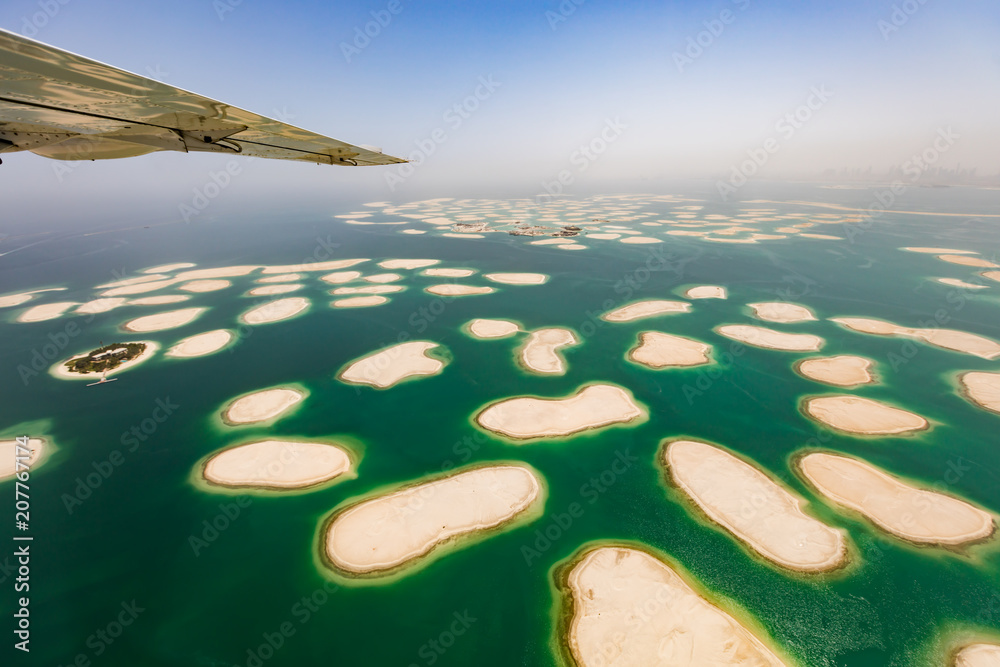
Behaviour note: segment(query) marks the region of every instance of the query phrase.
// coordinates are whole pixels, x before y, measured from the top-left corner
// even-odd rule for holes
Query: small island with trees
[[[69,372],[81,374],[88,374],[103,373],[117,368],[126,362],[135,359],[145,352],[148,344],[139,342],[131,343],[114,343],[100,347],[83,356],[77,357],[64,363]]]

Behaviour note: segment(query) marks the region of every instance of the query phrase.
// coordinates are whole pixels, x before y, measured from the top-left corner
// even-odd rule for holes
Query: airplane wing
[[[355,146],[58,49],[0,29],[0,153],[26,151],[58,160],[88,160],[130,157],[156,151],[209,152],[350,166],[383,165],[406,162],[375,149]]]

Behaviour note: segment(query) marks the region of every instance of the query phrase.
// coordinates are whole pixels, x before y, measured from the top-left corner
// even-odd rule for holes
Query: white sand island
[[[158,296],[142,297],[129,300],[127,305],[162,305],[181,302],[189,300],[191,297],[187,295],[160,295]]]
[[[1000,645],[996,644],[974,643],[962,647],[955,653],[952,667],[1000,667]]]
[[[352,287],[342,287],[336,288],[330,292],[333,295],[368,294],[387,294],[400,292],[405,290],[405,287],[398,285],[368,285],[370,286]]]
[[[755,317],[762,320],[779,323],[792,323],[817,320],[814,314],[809,308],[795,304],[782,302],[761,302],[747,304],[752,309]]]
[[[192,322],[207,309],[202,307],[194,307],[145,316],[134,319],[124,324],[123,328],[128,331],[135,332],[150,332],[166,330],[184,326]]]
[[[667,444],[661,462],[665,465],[674,484],[715,523],[723,527],[756,553],[778,565],[795,571],[811,573],[826,571],[843,566],[848,558],[845,533],[832,528],[803,512],[804,499],[776,482],[756,467],[720,448],[702,442],[679,440]]]
[[[149,268],[142,271],[142,273],[149,274],[157,274],[171,272],[176,270],[194,267],[197,264],[191,263],[185,263],[172,263]]]
[[[340,269],[345,269],[370,260],[366,258],[358,258],[356,259],[348,259],[305,263],[294,265],[281,265],[264,267],[262,273],[267,275],[294,273],[306,273],[316,271],[334,271]]]
[[[654,331],[640,332],[638,345],[629,351],[628,360],[656,369],[671,367],[688,367],[710,363],[710,357],[712,346],[693,339]]]
[[[566,370],[565,361],[559,351],[562,348],[579,344],[579,340],[571,330],[562,328],[545,328],[532,332],[521,349],[518,356],[521,364],[530,371],[543,374],[563,374]]]
[[[341,284],[353,281],[359,279],[363,274],[359,271],[341,271],[339,272],[335,272],[322,276],[321,279],[325,282],[332,284]]]
[[[249,296],[272,296],[294,292],[302,289],[305,285],[292,283],[267,285],[251,289],[248,293]]]
[[[725,287],[710,285],[703,285],[690,288],[683,294],[688,298],[693,299],[704,299],[708,298],[727,299],[727,291]]]
[[[310,301],[303,297],[290,297],[269,302],[248,310],[240,316],[240,320],[245,323],[251,325],[265,324],[288,319],[305,311],[310,305]]]
[[[450,284],[439,284],[425,288],[426,292],[440,296],[456,296],[479,295],[491,293],[495,291],[493,287]]]
[[[285,387],[280,387],[258,391],[244,395],[230,402],[222,412],[223,421],[228,425],[240,425],[270,421],[278,417],[303,400],[306,395],[302,390]]]
[[[490,273],[483,276],[486,279],[498,283],[516,285],[534,285],[543,284],[548,281],[549,276],[545,274],[535,273]]]
[[[204,356],[220,350],[230,343],[234,337],[231,331],[224,329],[220,329],[202,333],[183,339],[167,350],[164,356],[179,358],[188,358]]]
[[[866,334],[911,337],[937,347],[989,359],[1000,358],[1000,343],[986,337],[957,330],[934,328],[912,328],[900,326],[890,322],[868,318],[842,317],[830,319],[850,330]]]
[[[433,375],[440,373],[446,364],[442,360],[428,356],[426,352],[440,346],[435,343],[424,341],[412,341],[391,346],[351,362],[347,366],[337,377],[342,381],[354,384],[365,384],[382,389],[389,388],[410,377]]]
[[[601,319],[608,322],[620,323],[667,314],[685,313],[690,311],[691,304],[684,302],[665,300],[648,300],[635,302],[613,310],[601,315]]]
[[[0,482],[14,477],[17,473],[30,468],[31,473],[37,469],[35,464],[42,460],[46,454],[47,444],[43,438],[28,438],[27,452],[20,448],[16,439],[0,440]],[[22,457],[19,465],[18,465],[18,457]]]
[[[177,288],[184,291],[196,293],[202,293],[221,290],[231,286],[232,282],[228,280],[223,280],[219,279],[211,280],[195,280],[181,285]]]
[[[518,323],[512,321],[495,319],[486,319],[478,318],[467,323],[466,328],[469,333],[475,337],[484,339],[501,338],[510,336],[522,330]]]
[[[377,264],[381,268],[390,270],[401,269],[413,269],[422,268],[439,264],[441,260],[431,259],[394,259],[383,261]]]
[[[636,548],[605,546],[590,550],[569,572],[565,583],[572,597],[573,614],[565,641],[576,663],[581,667],[633,666],[684,667],[728,666],[749,667],[782,667],[786,664],[746,627],[730,615],[704,598],[668,564]]]
[[[967,372],[959,375],[959,384],[965,397],[975,404],[987,410],[1000,414],[1000,373],[984,372]]]
[[[421,275],[432,277],[438,277],[457,278],[468,277],[475,274],[476,270],[469,269],[440,268],[430,268],[421,272]]]
[[[903,247],[901,250],[918,253],[933,254],[979,254],[973,251],[953,249],[929,247]]]
[[[17,319],[18,322],[26,323],[46,321],[60,317],[68,310],[73,307],[80,305],[78,302],[55,302],[57,303],[44,304],[32,307],[21,314]]]
[[[232,488],[250,487],[281,490],[306,488],[322,484],[350,472],[352,465],[351,459],[346,451],[332,443],[279,440],[265,440],[225,449],[211,456],[202,468],[203,478],[211,484]]]
[[[965,289],[988,289],[988,285],[970,283],[963,280],[951,278],[936,278],[935,280],[939,283],[954,287]]]
[[[93,300],[82,304],[75,309],[74,313],[79,314],[97,314],[109,311],[126,304],[129,301],[124,297],[107,297]]]
[[[135,358],[121,363],[114,368],[106,371],[95,371],[79,373],[70,371],[66,366],[69,362],[88,357],[90,353],[86,353],[75,355],[56,364],[50,368],[50,374],[60,379],[86,380],[91,381],[104,375],[111,376],[134,367],[152,358],[161,347],[158,343],[151,341],[126,341],[130,343],[142,343],[146,348]]]
[[[838,355],[829,357],[813,357],[798,362],[795,366],[796,372],[810,379],[832,385],[844,387],[851,387],[874,382],[874,378],[870,370],[874,362],[867,358],[851,355]]]
[[[958,265],[980,268],[1000,268],[1000,265],[985,259],[970,256],[963,254],[959,255],[943,254],[937,256],[937,259],[950,263]]]
[[[380,305],[389,302],[388,298],[381,296],[374,295],[372,296],[365,296],[351,297],[342,299],[334,300],[331,305],[335,308],[346,308],[369,307]]]
[[[752,325],[724,325],[714,329],[718,333],[726,337],[752,346],[785,351],[794,351],[798,352],[819,351],[825,342],[823,338],[810,334],[795,334],[783,332]]]
[[[530,468],[523,465],[494,465],[457,472],[446,477],[370,498],[337,513],[327,525],[323,543],[324,555],[333,566],[349,574],[373,574],[386,573],[425,557],[446,542],[471,538],[474,534],[512,524],[518,519],[529,520],[544,508],[543,480]]]
[[[287,274],[281,274],[258,279],[255,281],[259,284],[270,284],[288,282],[295,282],[302,279],[302,274],[296,273],[289,273]]]
[[[882,435],[905,434],[927,429],[929,425],[928,421],[919,415],[872,399],[849,395],[832,395],[807,398],[803,403],[803,408],[806,414],[835,429],[852,434],[871,435]]]
[[[481,427],[513,439],[522,440],[546,437],[561,437],[592,429],[638,421],[645,416],[645,412],[635,401],[630,392],[620,387],[606,384],[594,384],[581,388],[575,395],[564,398],[515,397],[496,402],[480,412],[475,419]]]
[[[984,540],[994,534],[995,528],[993,515],[957,498],[911,485],[865,462],[845,456],[818,452],[807,455],[798,460],[798,468],[806,479],[823,495],[838,505],[859,512],[884,530],[909,542],[928,545],[957,546]]]

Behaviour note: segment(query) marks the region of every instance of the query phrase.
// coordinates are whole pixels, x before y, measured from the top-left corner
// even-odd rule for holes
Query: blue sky
[[[179,0],[169,3],[124,3],[98,0],[7,0],[0,8],[0,27],[211,97],[350,142],[374,145],[400,157],[433,145],[433,154],[398,180],[382,168],[346,169],[248,160],[222,198],[251,205],[322,204],[348,196],[399,200],[452,195],[499,196],[533,195],[569,170],[575,193],[628,188],[650,190],[667,179],[720,176],[774,139],[779,145],[754,177],[795,179],[831,168],[886,168],[930,147],[940,127],[952,127],[959,138],[939,160],[939,166],[979,167],[981,173],[1000,173],[1000,134],[995,119],[1000,100],[1000,10],[994,0],[844,0],[833,2],[729,0],[693,2],[515,2],[265,2],[261,0]],[[19,196],[11,210],[24,216],[48,206],[55,212],[115,201],[121,205],[103,215],[128,217],[135,202],[143,202],[143,216],[167,216],[229,160],[220,156],[161,154],[127,160],[84,163],[57,172],[52,161],[20,153],[6,157],[0,187]],[[367,44],[354,38],[380,15],[384,24]],[[779,128],[782,118],[799,110],[801,121]],[[435,129],[446,133],[443,143],[431,140]]]

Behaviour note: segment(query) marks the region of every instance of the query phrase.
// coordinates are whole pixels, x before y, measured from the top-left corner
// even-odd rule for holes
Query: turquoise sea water
[[[27,371],[36,352],[51,362],[117,339],[150,339],[166,346],[202,330],[237,327],[237,315],[265,299],[242,296],[256,277],[233,278],[234,286],[175,306],[121,308],[92,317],[72,315],[32,324],[13,321],[29,304],[0,310],[2,434],[40,428],[59,448],[31,477],[31,654],[12,651],[13,577],[0,571],[0,614],[4,619],[3,664],[143,666],[454,665],[558,665],[553,569],[594,540],[638,542],[669,556],[727,608],[757,620],[778,646],[803,665],[934,665],[948,632],[1000,632],[1000,554],[993,544],[962,554],[910,547],[885,537],[864,520],[828,507],[790,471],[790,456],[807,446],[844,452],[1000,512],[1000,417],[969,404],[953,388],[956,371],[998,369],[998,362],[895,339],[848,332],[825,318],[840,316],[877,317],[908,326],[941,325],[1000,339],[1000,282],[974,293],[932,282],[931,277],[975,278],[977,270],[898,250],[902,245],[966,248],[992,258],[1000,249],[1000,219],[893,214],[864,229],[824,224],[810,230],[845,240],[780,239],[749,246],[658,235],[665,243],[647,246],[593,241],[577,253],[528,244],[531,238],[494,234],[477,240],[399,234],[399,227],[353,226],[330,220],[333,211],[289,220],[252,219],[158,226],[52,240],[0,258],[1,293],[64,285],[33,303],[90,300],[94,286],[157,264],[190,261],[202,268],[357,257],[441,259],[441,266],[547,273],[548,284],[526,287],[499,285],[495,294],[442,300],[421,291],[441,281],[404,270],[406,290],[376,308],[335,310],[317,272],[304,278],[311,311],[292,320],[246,329],[236,346],[190,361],[157,357],[96,389]],[[338,504],[376,488],[417,480],[457,466],[500,460],[523,460],[545,475],[549,496],[541,519],[463,548],[387,585],[341,586],[317,565],[316,538],[320,522]],[[665,482],[654,460],[662,439],[683,436],[720,443],[749,457],[808,499],[815,515],[850,532],[858,561],[844,573],[813,578],[790,576],[756,559],[727,534],[707,524]],[[837,391],[793,373],[798,354],[739,346],[711,331],[722,323],[753,323],[745,303],[785,299],[814,309],[819,321],[769,327],[826,337],[823,355],[850,353],[874,358],[880,382],[851,392],[897,404],[932,420],[931,430],[911,437],[861,438],[830,432],[799,413],[801,397]],[[191,483],[192,468],[208,454],[235,441],[262,435],[349,438],[363,454],[356,478],[308,494],[255,496],[208,493]],[[469,418],[491,401],[517,395],[564,396],[593,380],[626,386],[650,412],[646,423],[517,446],[477,430]],[[441,374],[380,391],[336,382],[336,371],[351,360],[403,338],[438,341],[453,358]],[[564,352],[570,370],[561,377],[534,376],[519,370],[512,356],[522,339],[473,340],[460,327],[474,317],[515,319],[529,329],[558,325],[574,329],[584,342]],[[311,392],[300,410],[266,428],[224,429],[217,415],[227,400],[250,391],[295,381]],[[710,367],[654,371],[624,361],[644,329],[688,336],[714,345],[719,362]],[[725,284],[730,298],[693,301],[692,312],[619,325],[596,319],[611,305],[642,298],[678,298],[686,286]],[[995,191],[917,190],[896,208],[957,213],[1000,213]],[[118,329],[129,318],[190,305],[211,307],[199,320],[180,329],[134,336]],[[766,198],[867,206],[872,193],[784,185]],[[6,540],[13,534],[13,484],[0,483]],[[759,204],[809,220],[833,210],[789,204]],[[733,206],[698,202],[704,214],[732,214]],[[81,490],[80,483],[112,461],[110,474]],[[98,635],[120,618],[131,620],[117,637]],[[569,522],[564,518],[574,502],[584,510]],[[143,434],[137,446],[127,435],[134,425]],[[659,217],[669,217],[673,206],[657,203]],[[457,282],[489,285],[478,275]]]

